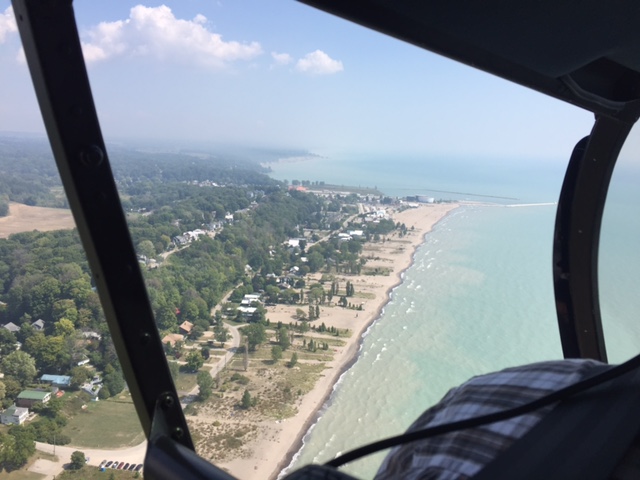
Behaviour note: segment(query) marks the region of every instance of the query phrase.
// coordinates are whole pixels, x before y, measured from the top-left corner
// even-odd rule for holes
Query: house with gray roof
[[[29,414],[28,408],[18,407],[14,405],[5,410],[0,416],[0,423],[7,425],[21,425],[27,418]]]
[[[13,333],[16,333],[20,331],[20,327],[11,322],[8,323],[4,325],[3,326],[3,327]]]
[[[39,331],[43,331],[45,326],[45,322],[41,319],[39,319],[35,321],[30,325],[32,326],[34,330]]]

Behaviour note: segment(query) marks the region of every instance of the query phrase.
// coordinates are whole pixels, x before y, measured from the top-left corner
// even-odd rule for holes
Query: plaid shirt
[[[462,430],[399,446],[391,450],[380,467],[375,479],[465,480],[470,478],[519,438],[529,431],[534,425],[552,409],[552,405],[521,416],[471,429]],[[495,373],[475,377],[462,385],[449,391],[440,402],[423,413],[407,431],[413,431],[497,412],[523,405],[585,378],[592,368],[604,364],[591,360],[572,359],[537,363],[508,369]]]

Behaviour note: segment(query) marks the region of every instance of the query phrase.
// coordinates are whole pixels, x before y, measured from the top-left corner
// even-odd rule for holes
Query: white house
[[[251,306],[252,303],[255,302],[261,303],[260,296],[262,295],[258,294],[245,294],[242,300],[241,301],[241,306]]]
[[[28,408],[16,407],[18,406],[14,405],[5,410],[0,416],[0,422],[5,425],[21,425],[27,418],[29,414]]]

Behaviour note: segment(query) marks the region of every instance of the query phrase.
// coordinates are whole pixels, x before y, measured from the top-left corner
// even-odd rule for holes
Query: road
[[[241,341],[241,335],[239,331],[239,327],[228,325],[230,324],[225,324],[228,328],[231,335],[231,345],[225,353],[211,369],[210,372],[211,377],[215,379],[217,375],[221,372],[236,353]],[[188,394],[190,396],[199,394],[199,387],[196,385]]]
[[[44,475],[46,480],[54,479],[56,475],[61,473],[64,465],[70,463],[71,454],[75,451],[82,451],[89,460],[88,465],[98,466],[104,460],[130,463],[143,464],[146,452],[147,442],[145,441],[136,446],[118,449],[95,449],[82,447],[62,446],[54,446],[46,443],[36,442],[36,449],[42,452],[53,454],[55,449],[55,454],[58,458],[56,462],[43,459],[38,459],[29,469],[29,471]]]

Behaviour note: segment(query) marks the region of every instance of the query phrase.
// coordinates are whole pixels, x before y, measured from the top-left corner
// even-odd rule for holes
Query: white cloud
[[[344,70],[342,62],[331,58],[327,54],[320,50],[315,51],[307,54],[296,63],[296,69],[301,72],[313,75],[333,74]]]
[[[13,13],[12,6],[10,6],[3,12],[5,13],[0,13],[0,43],[3,43],[7,37],[9,33],[17,32],[17,26],[15,21],[15,17]]]
[[[199,14],[192,20],[177,19],[169,7],[164,5],[157,7],[148,7],[137,5],[131,9],[129,19],[112,22],[103,22],[84,33],[83,50],[87,62],[96,62],[120,55],[139,56],[149,56],[161,60],[174,61],[212,67],[223,67],[229,62],[240,60],[249,60],[261,54],[263,50],[258,42],[244,43],[233,41],[223,41],[221,35],[210,31],[206,26],[207,20],[204,15]]]
[[[290,54],[286,53],[283,53],[271,52],[271,55],[277,65],[286,65],[290,64],[293,60],[293,59]]]

